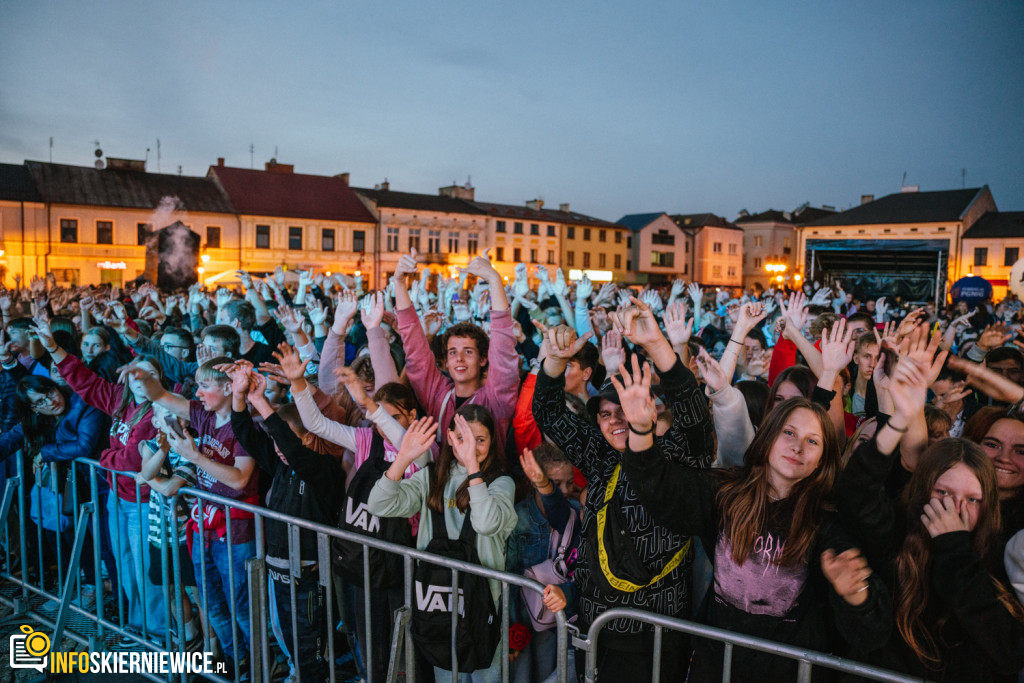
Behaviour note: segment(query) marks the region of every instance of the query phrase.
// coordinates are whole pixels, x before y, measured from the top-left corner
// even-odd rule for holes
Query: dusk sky
[[[395,190],[435,193],[438,187],[471,178],[479,200],[518,204],[536,197],[608,220],[639,212],[714,212],[733,220],[739,210],[792,209],[805,202],[848,208],[867,192],[879,196],[899,191],[901,179],[924,190],[960,189],[988,183],[1001,210],[1024,210],[1024,3],[928,0],[768,2],[253,2],[58,1],[5,3],[0,28],[0,162],[47,161],[53,136],[53,162],[92,166],[95,139],[109,156],[143,159],[149,151],[149,170],[157,171],[157,138],[161,143],[161,171],[201,176],[222,156],[230,166],[249,168],[251,143],[257,169],[273,156],[306,174],[351,173],[352,185],[372,186],[387,177]]]

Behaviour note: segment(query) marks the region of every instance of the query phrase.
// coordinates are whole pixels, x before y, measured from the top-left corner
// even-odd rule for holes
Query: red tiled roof
[[[350,187],[340,178],[292,173],[272,172],[211,165],[209,173],[221,186],[239,213],[249,215],[375,223],[376,219]]]

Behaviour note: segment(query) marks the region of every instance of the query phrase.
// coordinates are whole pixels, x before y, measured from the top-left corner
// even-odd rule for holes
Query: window
[[[654,266],[670,268],[670,267],[674,267],[674,252],[665,252],[651,251],[651,265]]]
[[[721,275],[722,270],[721,266],[713,266],[712,271],[712,275],[716,277],[720,277]]]
[[[324,229],[322,229],[321,240],[321,251],[335,251],[335,229]]]
[[[987,265],[987,259],[988,251],[987,247],[976,247],[974,251],[974,265],[975,267]]]
[[[207,248],[221,248],[221,227],[217,226],[207,226],[206,233],[207,237],[206,244]]]
[[[787,247],[783,247],[783,253],[787,255],[791,254],[791,250],[792,251],[790,247],[786,246]]]
[[[420,239],[421,231],[418,227],[417,229],[410,229],[409,232],[408,251],[415,248],[418,252],[420,249]]]
[[[616,254],[614,257],[614,268],[617,269],[621,269],[621,260],[622,262],[621,254]],[[620,233],[616,233],[617,235]]]
[[[615,243],[617,244],[621,244],[622,242],[622,238],[623,236],[621,231],[615,231]]]
[[[716,242],[714,243],[713,244],[713,252],[716,253],[722,253],[723,250],[722,247],[723,246],[721,242]]]
[[[448,237],[448,251],[451,253],[457,253],[459,249],[459,234],[456,232],[449,232]]]
[[[77,219],[60,219],[60,238],[61,242],[70,243],[77,243],[78,239],[78,223]]]
[[[523,223],[521,222],[515,222],[514,225],[514,234],[523,234]]]
[[[496,233],[507,233],[506,226],[506,221],[496,221]]]
[[[591,229],[589,228],[584,228],[583,231],[583,240],[586,241],[590,241],[591,239]]]
[[[303,227],[294,226],[289,227],[288,248],[290,250],[303,250]]]
[[[365,252],[365,231],[361,230],[353,230],[353,252]]]
[[[631,249],[632,245],[632,236],[628,236],[627,239],[627,248]]]
[[[547,265],[555,265],[555,252],[552,250],[547,250]]]
[[[137,245],[146,245],[150,236],[153,231],[153,226],[149,223],[137,223]]]
[[[783,239],[783,245],[784,249],[789,249],[791,245],[791,239],[787,237]]]
[[[754,268],[759,269],[757,270],[761,269],[762,265],[762,260],[760,257],[756,257],[755,259],[754,257]]]
[[[598,267],[601,268],[605,268],[607,264],[606,263],[606,254],[600,252],[598,262],[599,260]]]
[[[496,247],[496,260],[499,261],[504,261],[504,248],[502,247]]]
[[[256,225],[255,246],[258,249],[270,249],[270,225]]]
[[[652,244],[665,245],[674,245],[675,236],[666,230],[663,229],[651,235],[651,240]]]
[[[688,273],[688,265],[689,264],[685,263],[683,265],[683,275],[687,275]]]
[[[591,262],[591,256],[590,252],[583,252],[583,268],[590,268]]]
[[[761,247],[762,245],[762,236],[758,235],[753,237],[753,246],[756,247]]]
[[[468,236],[468,247],[469,255],[476,255],[479,248],[478,244],[479,238],[479,233],[469,233]]]
[[[1004,266],[1013,266],[1019,258],[1019,247],[1006,247],[1004,254]]]
[[[607,241],[607,237],[606,230],[599,230],[599,242],[605,242]]]
[[[736,273],[736,271],[735,267],[730,266],[729,268],[728,266],[728,276],[731,277],[735,277]]]
[[[551,237],[555,237],[556,235],[555,226],[553,225],[547,225],[547,236]]]
[[[728,253],[731,255],[735,255],[738,253],[737,250],[737,244],[731,242],[728,246]]]
[[[575,239],[575,227],[571,226],[567,227],[567,239]]]
[[[399,248],[399,227],[388,227],[386,235],[386,247],[388,252],[397,252]]]
[[[530,263],[537,263],[538,261],[538,250],[536,249],[530,249]]]
[[[566,261],[568,266],[574,266],[574,251],[568,251],[566,255]]]
[[[439,230],[428,230],[428,253],[435,254],[440,253],[441,233]]]
[[[539,235],[540,233],[540,229],[539,224],[533,223],[532,222],[530,229],[530,234],[533,235]]]
[[[112,221],[96,221],[96,232],[97,236],[96,241],[97,244],[113,244],[113,226]]]
[[[690,243],[685,241],[684,246],[684,252],[689,255],[690,249]]]
[[[522,250],[518,247],[513,249],[513,262],[517,263],[521,262]]]

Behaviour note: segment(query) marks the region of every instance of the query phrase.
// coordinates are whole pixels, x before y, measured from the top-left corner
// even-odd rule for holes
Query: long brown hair
[[[936,482],[946,471],[959,464],[965,464],[981,483],[982,497],[977,523],[971,534],[973,547],[988,568],[1001,559],[993,552],[999,547],[1000,513],[997,480],[994,466],[981,447],[965,439],[949,438],[937,442],[925,450],[913,475],[900,500],[907,531],[896,558],[897,586],[895,613],[896,626],[901,636],[922,663],[931,668],[938,668],[941,662],[941,648],[934,635],[948,619],[947,614],[932,628],[922,620],[922,616],[930,597],[931,546],[933,541],[921,520],[922,511],[932,496]],[[993,577],[998,598],[1005,608],[1018,619],[1024,619],[1024,610],[1001,583]]]
[[[490,412],[483,406],[467,403],[456,410],[455,415],[461,415],[470,423],[480,424],[488,431],[491,437],[489,452],[486,458],[480,465],[480,471],[483,475],[485,484],[489,484],[495,479],[503,474],[504,462],[498,447],[494,419]],[[428,508],[441,513],[445,510],[444,491],[452,469],[457,462],[451,443],[447,443],[441,450],[437,461],[433,467],[427,500]],[[468,480],[463,482],[456,491],[456,506],[462,513],[469,507]],[[447,429],[454,429],[454,416]]]
[[[792,565],[806,560],[814,543],[819,527],[819,513],[831,489],[839,467],[840,457],[838,439],[833,425],[825,409],[805,398],[792,398],[778,404],[767,416],[744,455],[744,466],[722,471],[724,482],[717,495],[717,504],[721,511],[722,529],[731,544],[733,560],[740,565],[749,557],[758,536],[766,528],[770,486],[768,470],[769,455],[791,414],[801,408],[814,413],[820,423],[823,442],[821,459],[813,473],[793,486],[789,495],[795,506],[784,550],[779,560],[780,565]]]
[[[122,422],[130,404],[135,404],[134,397],[126,380],[123,385],[124,389],[120,403],[112,414],[111,435],[115,435],[118,430],[118,423]],[[156,371],[158,381],[166,387],[162,365],[156,357],[148,354],[141,354],[136,358],[136,362],[148,362]],[[139,409],[130,421],[126,423],[126,427],[129,431],[137,425],[149,412],[151,408],[151,403],[148,399],[137,404]]]

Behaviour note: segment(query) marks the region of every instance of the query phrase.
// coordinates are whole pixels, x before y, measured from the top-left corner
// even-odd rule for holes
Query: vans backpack
[[[414,607],[411,632],[417,650],[430,665],[447,670],[452,670],[451,652],[452,628],[451,620],[452,600],[452,576],[450,568],[419,561],[414,576]],[[458,618],[455,636],[459,673],[468,673],[490,667],[501,636],[500,624],[488,581],[485,577],[460,571],[458,578]],[[444,515],[431,509],[433,537],[425,549],[426,552],[480,565],[476,545],[476,533],[467,512],[459,538],[454,540],[448,537]]]

